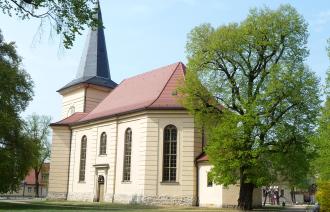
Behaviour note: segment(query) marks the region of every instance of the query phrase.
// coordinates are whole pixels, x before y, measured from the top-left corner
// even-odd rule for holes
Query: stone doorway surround
[[[105,195],[107,191],[107,179],[109,167],[109,164],[96,164],[92,166],[96,167],[95,168],[94,193],[94,201],[99,202],[103,202],[104,200]]]

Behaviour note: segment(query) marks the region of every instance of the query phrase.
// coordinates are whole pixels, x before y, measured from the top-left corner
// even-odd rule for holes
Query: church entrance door
[[[99,202],[103,202],[104,200],[104,176],[100,175],[98,178],[98,186],[97,201]]]

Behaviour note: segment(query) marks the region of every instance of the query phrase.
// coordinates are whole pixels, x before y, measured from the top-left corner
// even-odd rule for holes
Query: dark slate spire
[[[66,88],[76,85],[80,83],[86,83],[98,85],[107,87],[112,88],[116,87],[117,84],[111,80],[110,72],[107,53],[104,31],[103,27],[99,27],[96,29],[91,29],[88,35],[85,47],[75,79],[69,83],[59,90],[60,91]],[[98,2],[98,19],[102,24],[102,16],[100,7]]]

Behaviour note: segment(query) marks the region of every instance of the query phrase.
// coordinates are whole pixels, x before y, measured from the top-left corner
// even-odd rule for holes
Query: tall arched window
[[[177,156],[177,128],[173,125],[169,125],[164,128],[163,146],[163,176],[162,178],[163,182],[176,182],[176,176]]]
[[[125,132],[124,152],[124,156],[123,173],[123,181],[130,181],[131,167],[131,155],[132,137],[132,131],[129,127]]]
[[[100,140],[100,153],[98,154],[102,155],[105,155],[106,153],[107,137],[106,133],[104,131],[101,135]]]
[[[81,140],[81,144],[80,161],[79,177],[79,181],[85,181],[85,175],[86,159],[86,153],[87,141],[87,137],[84,135]]]

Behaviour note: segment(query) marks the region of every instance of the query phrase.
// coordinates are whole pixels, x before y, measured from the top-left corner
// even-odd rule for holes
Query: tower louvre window
[[[162,178],[163,182],[176,182],[177,159],[177,128],[173,125],[169,125],[164,128],[163,148],[163,174]]]
[[[125,132],[124,152],[124,157],[123,174],[123,181],[130,181],[131,177],[131,159],[132,135],[132,131],[129,127]]]
[[[81,144],[80,161],[79,176],[79,180],[80,182],[85,181],[85,175],[86,159],[86,155],[87,141],[87,137],[84,135],[81,140]]]

